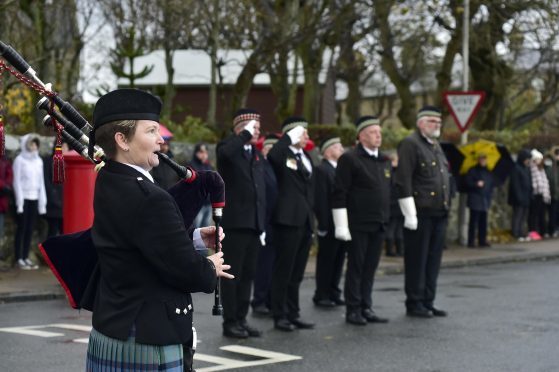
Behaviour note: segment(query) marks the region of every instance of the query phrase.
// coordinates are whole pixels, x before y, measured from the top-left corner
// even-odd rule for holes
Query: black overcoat
[[[109,160],[99,173],[95,184],[94,203],[94,220],[91,232],[93,243],[99,256],[100,278],[94,303],[92,323],[95,329],[112,338],[126,340],[135,324],[137,342],[154,345],[187,344],[192,340],[192,292],[212,292],[215,288],[217,278],[213,264],[206,258],[196,253],[174,199],[163,189],[150,181],[141,173],[129,166]]]
[[[468,171],[465,177],[465,181],[468,187],[468,192],[467,207],[473,210],[480,211],[488,211],[490,207],[494,185],[493,176],[487,168],[477,165]],[[484,181],[484,186],[480,188],[477,185],[478,181]]]
[[[285,133],[268,153],[268,160],[274,169],[278,184],[278,196],[275,210],[273,214],[272,223],[280,225],[295,227],[301,227],[308,223],[310,227],[313,226],[314,184],[315,175],[314,166],[310,177],[305,177],[301,169],[298,168],[295,153],[290,149],[291,141],[290,137]],[[304,152],[306,157],[312,162],[311,158],[308,153]]]
[[[265,230],[266,208],[266,189],[263,163],[264,159],[261,153],[253,146],[250,157],[245,156],[244,146],[252,136],[249,131],[243,130],[237,135],[233,134],[222,141],[216,146],[217,160],[217,168],[225,183],[226,206],[223,212],[222,225],[224,229],[250,229],[260,232]]]
[[[347,208],[349,226],[350,230],[363,231],[374,231],[379,228],[375,223],[385,224],[389,222],[390,214],[390,195],[392,171],[389,159],[380,151],[376,157],[368,154],[360,143],[356,148],[345,153],[338,159],[338,164],[336,169],[335,188],[332,201],[332,208]]]
[[[315,197],[314,209],[317,220],[317,229],[320,231],[325,231],[333,234],[335,227],[333,222],[331,201],[333,194],[335,181],[336,169],[328,160],[323,159],[320,165],[316,166]]]

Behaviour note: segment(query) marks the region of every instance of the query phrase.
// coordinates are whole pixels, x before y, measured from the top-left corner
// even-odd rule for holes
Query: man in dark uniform
[[[380,259],[386,226],[389,220],[390,204],[391,164],[387,157],[379,152],[382,140],[380,122],[378,118],[371,116],[363,116],[356,121],[358,143],[355,149],[347,152],[340,157],[336,171],[335,188],[332,203],[332,209],[336,238],[352,242],[348,252],[348,264],[345,283],[346,320],[349,324],[364,325],[368,323],[385,323],[389,320],[377,316],[372,309],[372,292],[375,272]]]
[[[268,155],[268,159],[274,168],[278,183],[278,197],[272,220],[277,242],[281,242],[281,249],[277,250],[273,273],[271,290],[272,306],[275,328],[282,331],[290,332],[296,328],[303,329],[314,328],[314,324],[300,319],[299,296],[299,288],[302,281],[311,243],[313,220],[312,216],[314,196],[314,169],[309,155],[303,150],[309,140],[306,129],[308,125],[305,119],[298,117],[290,117],[283,122],[282,127],[283,135],[270,151]]]
[[[449,200],[449,175],[447,161],[437,139],[440,135],[441,121],[441,114],[438,108],[431,106],[424,106],[417,114],[417,130],[402,141],[398,146],[399,166],[394,179],[399,193],[399,204],[405,219],[404,224],[404,243],[405,285],[407,316],[429,318],[433,316],[447,316],[446,312],[435,307],[434,302],[448,219]]]
[[[266,227],[265,231],[261,236],[261,240],[262,246],[258,255],[257,267],[254,280],[253,298],[251,302],[253,313],[263,316],[269,316],[271,313],[270,306],[271,308],[270,288],[275,257],[275,243],[274,234],[272,226],[272,215],[276,204],[278,189],[275,173],[267,158],[268,153],[279,139],[278,135],[272,133],[267,135],[263,143],[262,154],[264,158],[264,174],[266,194]]]
[[[224,320],[223,331],[224,336],[236,338],[259,337],[262,333],[248,324],[246,318],[249,308],[252,283],[254,276],[260,243],[260,234],[265,230],[265,220],[266,206],[263,158],[261,154],[254,146],[260,134],[260,116],[254,109],[241,109],[235,114],[233,122],[233,134],[222,141],[216,146],[217,160],[217,167],[226,185],[227,207],[224,209],[222,223],[226,237],[223,242],[223,253],[231,263],[236,279],[232,281],[223,282],[222,287],[223,316]]]
[[[316,167],[314,211],[317,219],[318,250],[316,266],[316,289],[313,299],[314,305],[327,308],[346,304],[341,297],[339,286],[342,274],[347,244],[343,241],[336,239],[332,214],[331,199],[333,195],[337,162],[344,150],[339,137],[330,136],[324,139],[320,147],[320,151],[323,157],[321,164]]]

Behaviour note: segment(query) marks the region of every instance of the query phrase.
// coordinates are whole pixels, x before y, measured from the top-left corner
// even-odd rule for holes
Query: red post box
[[[93,164],[79,155],[76,151],[71,151],[64,154],[66,178],[64,183],[63,202],[63,233],[68,234],[88,229],[92,226],[94,214],[93,211],[93,200],[96,175]]]

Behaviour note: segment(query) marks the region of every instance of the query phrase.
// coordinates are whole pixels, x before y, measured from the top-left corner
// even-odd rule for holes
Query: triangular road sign
[[[485,96],[485,92],[481,91],[470,91],[466,92],[450,91],[443,94],[444,100],[448,106],[453,117],[460,131],[462,132],[466,131],[481,106]]]

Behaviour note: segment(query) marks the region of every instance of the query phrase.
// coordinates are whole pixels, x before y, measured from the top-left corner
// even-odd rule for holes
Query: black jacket
[[[356,148],[345,153],[339,158],[336,170],[335,187],[332,202],[332,208],[347,208],[349,226],[350,230],[365,231],[370,231],[375,229],[374,223],[388,223],[390,215],[390,193],[392,172],[390,160],[380,152],[377,157],[369,155],[359,143]]]
[[[309,228],[313,226],[314,182],[315,175],[314,166],[310,177],[305,177],[301,169],[297,167],[295,154],[289,147],[291,143],[290,137],[285,133],[268,153],[268,160],[274,169],[278,184],[278,197],[275,210],[273,214],[272,223],[287,226],[296,227],[300,227],[308,224]],[[305,156],[310,160],[310,156],[305,152]]]
[[[250,229],[260,232],[265,230],[266,202],[264,171],[262,154],[253,146],[250,158],[245,156],[244,145],[251,139],[251,135],[248,131],[244,130],[237,135],[231,135],[219,143],[216,148],[217,158],[217,168],[225,183],[226,193],[226,205],[223,211],[222,227],[226,229]]]
[[[275,208],[278,194],[278,190],[277,179],[273,168],[268,160],[264,158],[264,164],[263,162],[265,179],[266,199],[266,229],[271,224],[272,220],[273,212]]]
[[[395,177],[395,181],[400,199],[413,196],[418,215],[447,215],[450,204],[450,191],[448,163],[444,154],[438,142],[430,143],[417,130],[400,142],[398,149],[399,164]]]
[[[517,162],[515,163],[510,175],[508,200],[508,204],[512,206],[529,207],[532,194],[532,185],[530,168],[524,165],[523,162],[531,155],[526,151],[521,151],[518,156]]]
[[[465,181],[468,188],[468,194],[467,207],[473,210],[482,211],[487,211],[490,207],[494,183],[492,174],[487,168],[477,165],[468,171],[465,177]],[[484,181],[484,186],[480,188],[476,185],[478,181]]]
[[[44,175],[44,179],[46,195],[47,199],[46,212],[46,217],[51,218],[63,218],[63,184],[53,184],[53,161],[52,156],[47,156],[43,157]]]
[[[334,192],[336,169],[328,160],[323,159],[320,165],[315,168],[316,173],[315,186],[315,197],[314,210],[317,220],[317,229],[320,231],[326,231],[329,233],[333,233],[335,229],[333,222],[331,200]]]
[[[163,189],[145,178],[145,176],[131,167],[110,160],[98,174],[95,186],[94,201],[95,216],[92,228],[92,240],[98,254],[101,275],[93,308],[93,328],[112,338],[126,340],[134,324],[136,328],[136,340],[140,343],[157,345],[186,344],[192,340],[192,292],[211,292],[215,289],[216,277],[215,269],[210,261],[195,252],[174,199]]]

